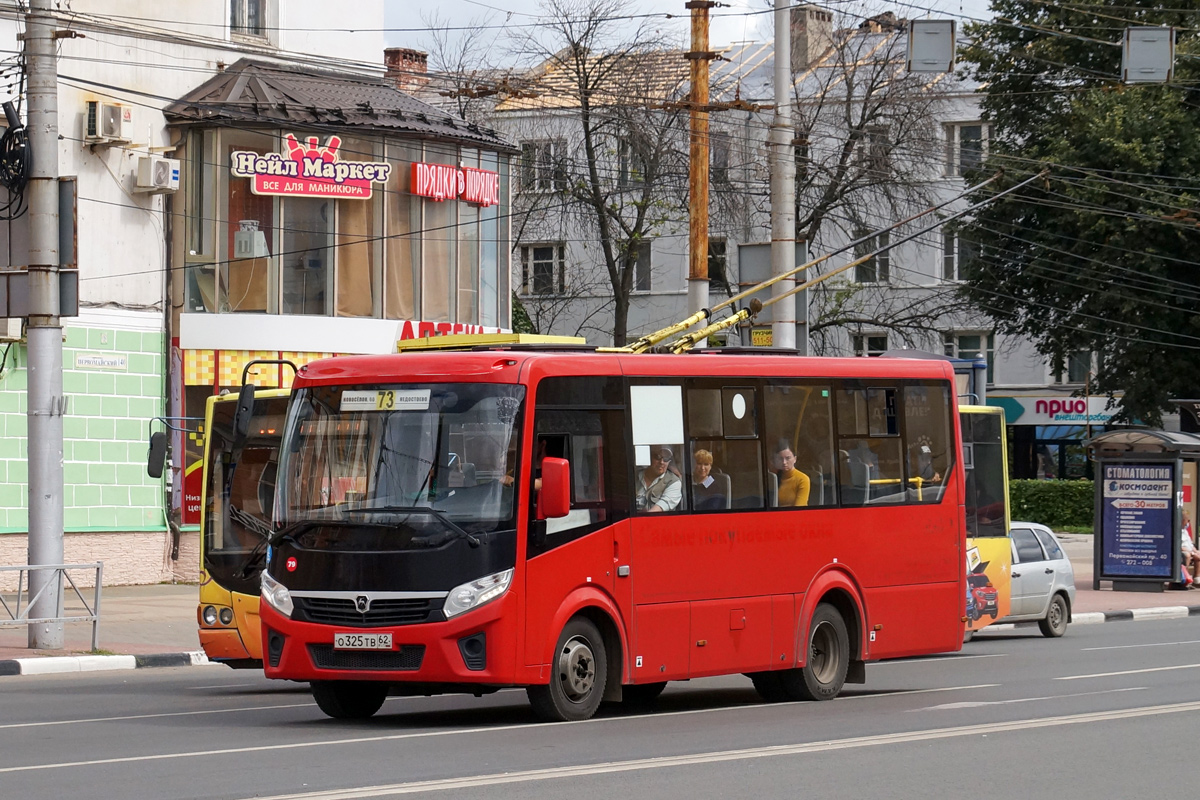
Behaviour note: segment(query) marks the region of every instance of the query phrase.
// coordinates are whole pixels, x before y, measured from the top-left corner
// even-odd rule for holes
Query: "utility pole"
[[[685,7],[691,10],[691,51],[685,54],[690,63],[689,247],[688,311],[690,315],[709,307],[709,286],[708,263],[709,237],[709,62],[716,55],[709,50],[709,9],[717,4],[712,0],[689,0]]]
[[[29,312],[27,331],[28,404],[27,409],[29,535],[28,540],[28,565],[63,565],[63,441],[62,336],[59,293],[58,136],[57,75],[55,44],[55,24],[50,0],[31,0],[25,35],[28,87],[27,131],[32,160],[29,187],[29,262],[28,266]],[[46,592],[29,610],[30,619],[60,617],[63,589],[59,573],[54,570],[31,570],[29,580],[30,597]],[[65,643],[63,622],[29,624],[29,647],[41,649],[62,649]]]
[[[770,128],[771,188],[771,270],[773,276],[781,275],[795,268],[795,163],[792,148],[795,135],[791,117],[791,94],[792,90],[790,0],[774,0],[774,67],[775,111]],[[781,298],[773,304],[772,346],[797,348],[796,304],[794,295],[782,298],[795,287],[794,278],[772,284],[772,298]],[[802,353],[807,354],[807,333],[799,345]]]

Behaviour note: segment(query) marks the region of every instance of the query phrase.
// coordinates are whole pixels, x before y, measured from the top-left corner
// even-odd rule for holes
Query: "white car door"
[[[1027,528],[1013,528],[1011,532],[1013,551],[1011,614],[1015,616],[1038,616],[1045,612],[1055,571],[1052,565],[1048,563],[1042,547],[1032,530]]]

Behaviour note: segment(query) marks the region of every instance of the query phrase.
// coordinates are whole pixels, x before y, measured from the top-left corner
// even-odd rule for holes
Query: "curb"
[[[1069,624],[1083,625],[1117,621],[1174,619],[1200,615],[1200,604],[1191,606],[1172,606],[1100,612],[1073,613]],[[1006,623],[987,626],[976,632],[1013,630],[1020,626],[1036,625],[1036,621],[1016,623]]]
[[[35,675],[106,671],[154,667],[204,666],[216,663],[209,660],[203,651],[146,655],[63,656],[26,658],[0,660],[0,676]]]

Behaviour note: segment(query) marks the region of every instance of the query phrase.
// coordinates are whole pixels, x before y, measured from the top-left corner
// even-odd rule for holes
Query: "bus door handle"
[[[630,567],[627,565],[620,565],[617,569],[617,577],[628,577],[630,573]]]

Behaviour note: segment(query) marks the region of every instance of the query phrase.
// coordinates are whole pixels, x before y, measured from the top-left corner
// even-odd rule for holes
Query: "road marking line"
[[[1058,677],[1054,680],[1073,680],[1127,675],[1195,668],[1200,668],[1200,664],[1188,664],[1183,665],[1111,672]]]
[[[1076,693],[1061,695],[1013,699],[993,701],[963,701],[945,704],[918,709],[910,709],[908,713],[923,711],[950,710],[1043,701],[1135,691],[1143,691],[1148,687],[1130,687],[1119,689]]]
[[[901,664],[920,664],[937,662],[942,661],[959,661],[963,660],[987,658],[1005,657],[1009,654],[1003,653],[991,654],[963,655],[924,658],[910,658],[873,662],[868,662],[872,666],[879,666]]]
[[[1110,650],[1121,649],[1132,649],[1149,647],[1172,646],[1194,644],[1200,644],[1200,640],[1187,640],[1185,641],[1139,644],[1131,645],[1111,646],[1087,648],[1082,648],[1081,652]]]
[[[280,795],[256,800],[351,800],[355,798],[389,796],[484,787],[556,779],[698,765],[782,756],[788,756],[999,733],[1194,711],[1200,710],[1200,701],[1170,705],[983,724],[796,744],[609,762],[432,780]]]

